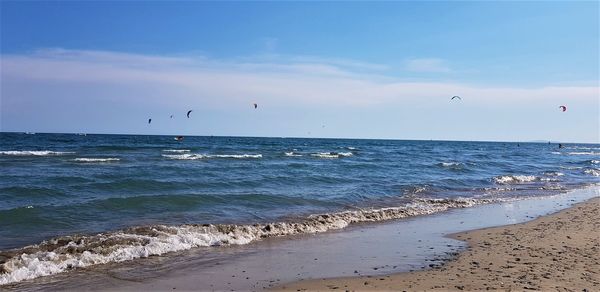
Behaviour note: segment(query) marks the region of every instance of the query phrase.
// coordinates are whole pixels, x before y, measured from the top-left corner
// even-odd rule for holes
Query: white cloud
[[[598,87],[558,87],[552,85],[536,88],[492,87],[473,86],[459,83],[437,82],[406,82],[381,74],[375,74],[368,70],[369,64],[345,60],[323,61],[318,58],[294,57],[263,61],[244,59],[221,60],[198,56],[161,56],[95,51],[53,49],[40,51],[26,55],[2,55],[2,80],[26,80],[20,84],[51,82],[67,86],[76,83],[88,84],[125,85],[132,87],[161,87],[163,92],[186,92],[204,102],[216,105],[249,98],[283,104],[297,104],[349,106],[372,106],[403,103],[424,104],[445,100],[454,95],[460,95],[471,104],[491,104],[548,100],[563,100],[567,96],[571,99],[597,100]],[[440,59],[415,59],[410,62],[412,69],[447,71]],[[52,98],[52,92],[48,92],[48,98]]]
[[[453,71],[448,67],[445,60],[434,58],[420,58],[416,59],[410,59],[405,62],[405,69],[409,71],[418,72],[443,73],[448,73]]]
[[[352,60],[277,55],[226,59],[209,58],[201,55],[174,55],[164,56],[81,50],[48,49],[26,54],[1,56],[1,126],[8,130],[55,131],[84,131],[148,133],[240,134],[276,136],[305,134],[311,123],[329,122],[322,136],[470,139],[506,140],[523,139],[550,137],[554,140],[598,141],[598,86],[558,86],[551,84],[539,87],[486,86],[455,82],[408,81],[386,74],[386,67]],[[157,123],[172,112],[182,112],[194,108],[201,119],[199,124],[179,123]],[[253,101],[261,104],[260,116],[247,108]],[[157,122],[151,129],[145,122],[151,114]],[[564,114],[558,111],[559,104],[567,104],[570,110]],[[452,95],[461,95],[462,101],[449,102]],[[455,127],[444,127],[450,119]]]

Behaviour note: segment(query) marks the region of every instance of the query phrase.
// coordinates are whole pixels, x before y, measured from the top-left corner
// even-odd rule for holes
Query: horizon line
[[[568,141],[542,140],[538,139],[536,140],[522,141],[482,140],[459,140],[437,139],[421,139],[399,138],[363,138],[341,137],[306,137],[288,136],[290,137],[282,136],[255,136],[235,135],[231,136],[225,135],[191,135],[169,134],[143,134],[121,133],[95,133],[73,132],[41,132],[19,131],[0,131],[0,134],[26,134],[30,133],[37,134],[63,134],[78,135],[82,134],[89,135],[105,135],[138,136],[162,136],[169,137],[173,136],[196,137],[205,137],[209,138],[213,137],[222,138],[257,138],[280,139],[325,139],[336,140],[334,139],[343,140],[370,140],[393,141],[405,141],[440,142],[470,142],[493,143],[527,143],[538,144],[545,143],[556,144],[560,143],[579,144],[600,144],[600,141],[594,142],[576,142]]]

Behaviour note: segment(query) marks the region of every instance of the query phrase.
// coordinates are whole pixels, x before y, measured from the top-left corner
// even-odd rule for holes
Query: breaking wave
[[[335,158],[348,157],[353,156],[353,153],[351,152],[322,152],[318,153],[314,153],[310,155],[312,156],[322,158]]]
[[[600,152],[569,152],[566,154],[571,155],[600,155]]]
[[[535,180],[540,180],[540,178],[535,176],[521,175],[505,175],[503,176],[498,176],[493,178],[493,182],[500,184],[523,183],[537,181]]]
[[[0,151],[0,155],[24,156],[51,156],[62,155],[73,154],[76,152],[71,152],[51,151],[44,150],[42,151]]]
[[[200,154],[187,153],[183,154],[176,155],[166,154],[161,155],[166,158],[180,160],[192,160],[212,158],[232,158],[236,159],[255,158],[262,158],[262,154],[224,154],[218,155]]]
[[[596,176],[600,176],[600,170],[596,169],[588,169],[584,170],[584,173],[589,175]]]
[[[286,155],[284,156],[293,157],[298,157],[303,156],[303,155],[295,153],[296,152],[290,151],[292,152],[287,152],[283,153]]]
[[[79,162],[113,162],[120,161],[120,158],[75,158],[74,161]]]
[[[184,153],[191,152],[191,150],[185,149],[165,149],[167,150],[162,150],[163,152],[178,153]]]
[[[494,199],[455,198],[457,199],[417,199],[413,202],[403,206],[377,209],[365,209],[325,214],[311,215],[300,221],[294,222],[281,222],[247,225],[219,224],[195,224],[175,226],[158,225],[134,227],[118,231],[87,236],[78,235],[59,237],[19,249],[0,252],[0,285],[46,276],[84,267],[113,262],[120,262],[204,246],[241,245],[265,238],[301,234],[319,233],[344,228],[351,224],[382,221],[435,213],[454,208],[462,208],[507,200]]]

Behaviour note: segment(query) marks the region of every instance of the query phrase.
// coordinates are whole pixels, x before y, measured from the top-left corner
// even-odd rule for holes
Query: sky
[[[599,2],[206,2],[184,1],[2,1],[0,5],[0,131],[245,136],[514,141],[547,140],[600,143],[600,73]],[[559,110],[559,105],[567,105],[566,113]],[[461,95],[461,100],[449,100],[454,95]],[[191,109],[189,120],[184,114]]]

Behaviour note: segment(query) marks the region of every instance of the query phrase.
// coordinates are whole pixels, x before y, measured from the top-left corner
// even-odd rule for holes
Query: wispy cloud
[[[281,104],[312,104],[346,106],[409,103],[427,103],[431,101],[444,100],[454,95],[460,95],[474,103],[486,104],[555,99],[559,100],[567,95],[571,98],[593,100],[597,97],[598,87],[559,87],[550,85],[537,88],[489,87],[473,86],[461,83],[433,82],[404,82],[371,69],[384,69],[364,62],[341,60],[325,61],[320,58],[279,56],[269,60],[245,59],[219,60],[200,56],[160,56],[99,51],[48,49],[25,55],[2,55],[2,80],[29,80],[15,83],[30,86],[36,82],[55,82],[57,86],[77,84],[125,85],[132,87],[160,86],[164,92],[179,92],[183,89],[203,102],[227,104],[226,100],[235,100],[249,98],[267,100]],[[439,59],[414,59],[409,62],[411,69],[445,72],[450,70]]]
[[[544,131],[549,138],[558,133],[570,140],[597,141],[597,127],[599,86],[558,86],[551,84],[539,87],[487,86],[456,82],[406,81],[392,75],[383,67],[353,60],[329,60],[325,58],[288,56],[217,59],[199,55],[149,55],[99,51],[47,49],[27,54],[2,55],[0,75],[2,86],[1,126],[6,130],[63,131],[86,131],[152,133],[185,132],[199,134],[302,135],[313,121],[312,117],[337,123],[339,127],[328,127],[329,136],[400,137],[483,139],[515,139],[513,134],[501,135],[508,127],[520,127],[521,137],[531,137],[526,133]],[[193,107],[211,125],[158,123],[150,129],[144,121],[152,115],[156,120]],[[248,106],[255,101],[261,104],[261,115],[248,115]],[[570,111],[557,117],[559,104],[568,104]],[[450,120],[457,126],[449,129],[438,126]],[[452,95],[461,95],[463,101],[449,102]],[[580,131],[570,136],[574,126]],[[399,118],[406,123],[396,124]],[[496,131],[490,129],[495,124]]]
[[[405,69],[409,71],[418,72],[441,73],[448,73],[452,71],[447,64],[448,63],[444,60],[436,58],[417,58],[415,59],[410,59],[405,62]]]

